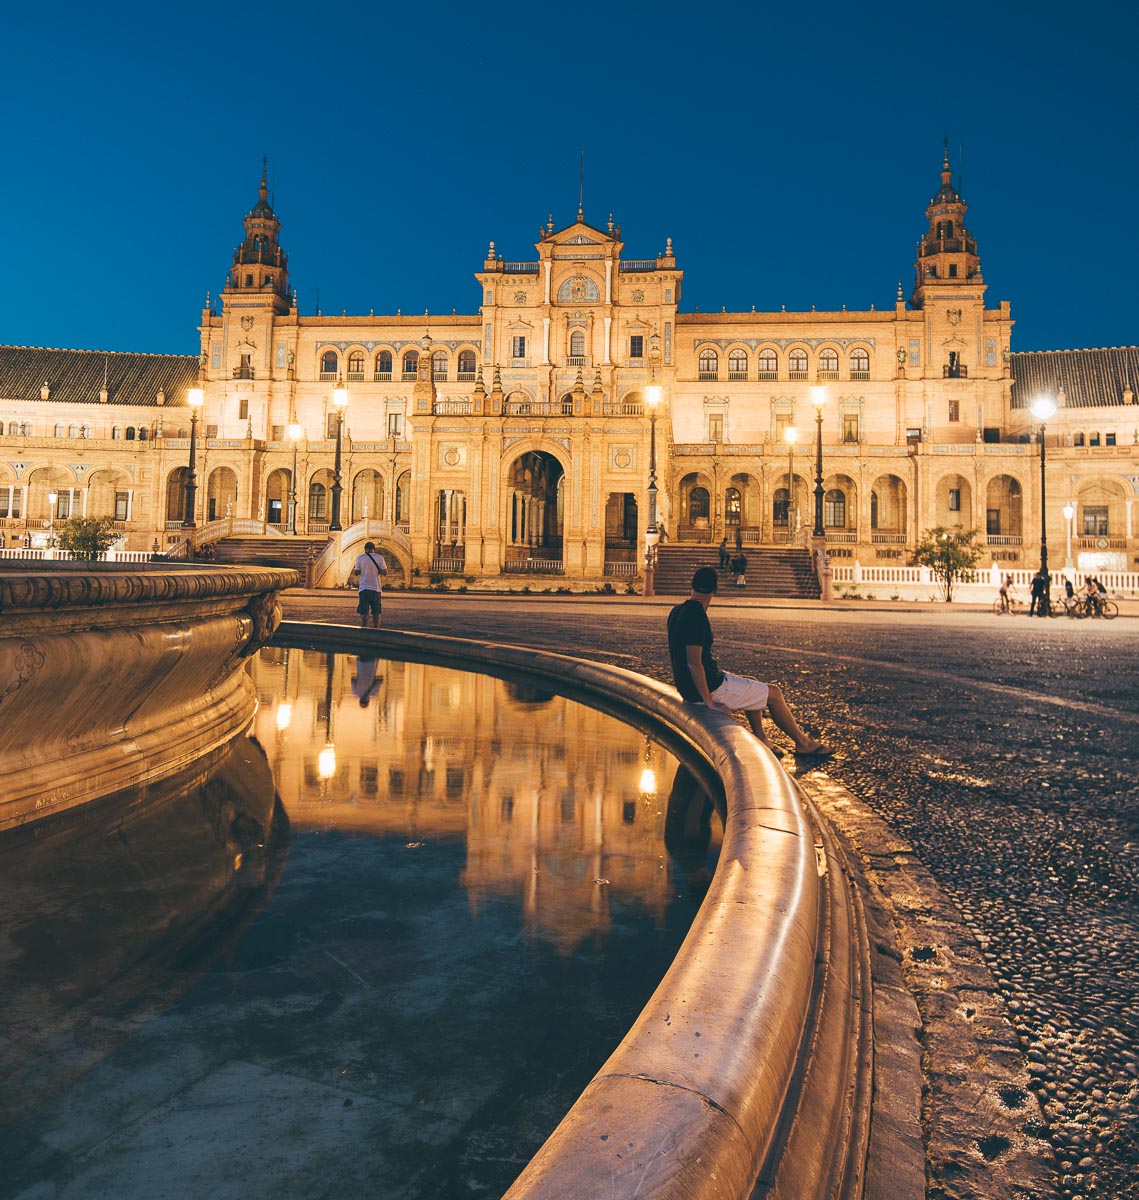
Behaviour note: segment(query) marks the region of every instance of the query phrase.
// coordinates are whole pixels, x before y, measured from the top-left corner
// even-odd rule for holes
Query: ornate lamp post
[[[185,487],[185,505],[182,529],[195,529],[195,523],[197,482],[196,463],[196,439],[198,412],[204,406],[204,389],[198,385],[187,389],[187,403],[191,409],[191,417],[190,440],[187,481]]]
[[[341,531],[340,510],[342,490],[341,470],[342,456],[342,437],[344,412],[348,402],[348,392],[342,378],[338,377],[337,385],[333,392],[333,403],[337,412],[334,481],[331,489],[332,495],[331,519],[328,531]]]
[[[397,460],[397,435],[394,427],[390,431],[390,504],[388,514],[388,520],[394,534],[397,519],[396,506],[397,484],[396,476]]]
[[[646,388],[645,396],[650,418],[650,444],[648,502],[648,521],[645,537],[645,577],[643,594],[646,599],[655,595],[655,572],[657,552],[660,536],[657,524],[657,496],[655,438],[656,411],[661,399],[661,387],[654,382]]]
[[[816,467],[814,497],[814,518],[813,537],[824,538],[823,509],[824,496],[822,468],[822,415],[827,396],[826,388],[821,386],[811,388],[811,400],[816,412]]]
[[[1065,570],[1069,571],[1073,569],[1072,551],[1073,521],[1077,511],[1075,506],[1070,502],[1063,507],[1063,513],[1066,523],[1066,555]]]
[[[54,522],[58,497],[58,493],[53,490],[48,493],[47,498],[49,506],[49,533],[48,544],[49,548],[53,547],[55,543],[54,534]]]
[[[290,479],[289,506],[287,529],[291,535],[296,536],[297,532],[296,522],[298,493],[297,489],[298,447],[299,442],[304,435],[304,429],[300,424],[294,422],[288,426],[287,433],[293,447],[292,473]]]
[[[794,540],[795,501],[794,460],[794,449],[798,436],[798,429],[794,426],[789,426],[784,429],[784,438],[789,450],[789,480],[787,514],[788,530],[787,540],[789,544]]]
[[[1050,396],[1040,395],[1033,400],[1030,407],[1033,414],[1040,423],[1039,439],[1040,443],[1040,502],[1041,524],[1040,555],[1040,572],[1044,581],[1044,589],[1039,610],[1041,616],[1050,616],[1050,579],[1048,569],[1046,530],[1046,483],[1045,478],[1046,456],[1045,443],[1046,421],[1056,412],[1056,405]]]

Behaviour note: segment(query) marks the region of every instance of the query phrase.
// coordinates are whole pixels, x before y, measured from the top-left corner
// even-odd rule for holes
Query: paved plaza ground
[[[948,606],[824,606],[716,598],[710,611],[721,665],[780,683],[806,726],[839,750],[821,778],[853,794],[944,892],[952,918],[977,963],[963,983],[937,959],[937,937],[924,954],[917,954],[899,925],[898,951],[922,1012],[927,1090],[923,1123],[928,1145],[939,1145],[939,1126],[952,1130],[955,1080],[938,1078],[935,1029],[948,1007],[935,1001],[937,988],[990,993],[1012,1025],[1002,1069],[1028,1083],[1024,1092],[1007,1083],[996,1090],[1021,1132],[1036,1144],[1035,1179],[1017,1191],[1016,1166],[996,1191],[1013,1196],[1139,1198],[1139,993],[1135,966],[1139,944],[1139,687],[1139,620],[1125,616],[1113,622],[1004,618]],[[670,679],[663,624],[671,599],[449,596],[395,593],[385,596],[385,627],[530,645],[624,666],[659,679]],[[298,591],[284,597],[287,618],[354,623],[354,594]],[[968,1186],[953,1187],[953,1146],[931,1171],[931,1195],[969,1195]],[[1000,1160],[1005,1138],[974,1138],[983,1159]],[[962,1000],[956,1008],[967,1019],[975,1010]]]

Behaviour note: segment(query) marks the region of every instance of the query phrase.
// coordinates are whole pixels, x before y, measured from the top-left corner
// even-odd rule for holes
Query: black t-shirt
[[[686,701],[695,702],[702,701],[688,666],[687,647],[695,645],[701,647],[701,659],[709,691],[714,692],[722,683],[725,678],[718,668],[711,652],[713,636],[709,620],[703,605],[695,599],[689,599],[673,608],[669,614],[667,622],[670,658],[676,687]]]

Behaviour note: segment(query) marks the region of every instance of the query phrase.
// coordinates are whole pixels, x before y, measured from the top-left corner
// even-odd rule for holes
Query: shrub
[[[73,517],[62,521],[58,527],[58,542],[61,549],[70,553],[74,559],[82,561],[94,561],[100,559],[117,539],[114,529],[114,517],[97,518]]]

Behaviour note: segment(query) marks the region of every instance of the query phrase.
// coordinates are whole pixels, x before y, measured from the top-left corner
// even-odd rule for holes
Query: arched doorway
[[[724,526],[729,542],[734,542],[736,531],[740,532],[742,542],[758,542],[761,508],[761,489],[759,481],[748,473],[738,473],[733,475],[724,495]]]
[[[562,562],[564,523],[564,470],[560,462],[551,454],[541,451],[529,451],[516,458],[509,467],[506,489],[505,537],[507,566],[536,562],[552,564],[557,566],[531,568],[539,570],[560,570]]]
[[[270,473],[266,481],[265,510],[267,522],[284,530],[289,527],[290,508],[291,472],[283,468],[277,468]]]
[[[955,526],[972,527],[972,493],[970,483],[964,476],[955,473],[943,476],[935,486],[935,524],[949,528]]]
[[[190,473],[188,467],[179,467],[171,471],[167,481],[165,511],[165,524],[167,529],[180,527],[186,517],[186,491],[189,481]]]
[[[227,467],[219,467],[211,472],[207,482],[205,520],[210,521],[237,515],[237,503],[238,491],[236,472]]]
[[[823,511],[823,526],[826,537],[838,544],[845,541],[854,542],[857,538],[857,494],[855,482],[849,476],[838,474],[824,480]]]
[[[350,523],[370,518],[383,519],[385,487],[382,476],[371,468],[359,471],[353,479],[348,517]]]
[[[706,542],[712,539],[712,490],[711,481],[699,471],[685,475],[680,482],[678,492],[680,504],[677,516],[676,533],[678,540]]]
[[[305,500],[307,513],[306,526],[310,534],[327,533],[331,518],[331,491],[334,479],[332,472],[325,467],[313,474],[309,482]]]
[[[892,474],[878,477],[871,489],[871,542],[883,545],[904,545],[907,540],[907,494],[904,480]]]
[[[1020,546],[1022,542],[1023,494],[1020,482],[1014,477],[1007,475],[998,475],[988,482],[986,493],[986,538],[990,546],[1004,547]]]

